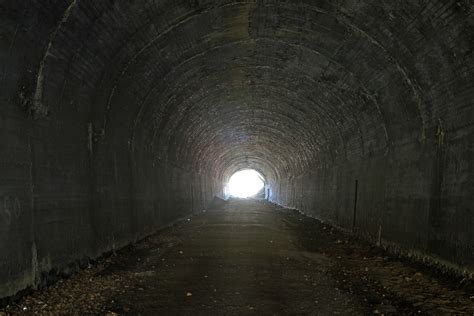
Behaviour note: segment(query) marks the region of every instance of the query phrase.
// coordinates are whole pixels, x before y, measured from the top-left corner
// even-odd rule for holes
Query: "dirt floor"
[[[412,314],[474,314],[474,291],[463,282],[440,275],[424,267],[388,256],[380,250],[354,240],[330,227],[296,212],[258,201],[233,200],[222,208],[197,215],[102,260],[67,279],[61,280],[50,287],[39,290],[0,310],[0,315],[21,313],[58,314],[106,314],[187,315],[329,315],[335,314],[354,315],[381,314],[389,315]]]

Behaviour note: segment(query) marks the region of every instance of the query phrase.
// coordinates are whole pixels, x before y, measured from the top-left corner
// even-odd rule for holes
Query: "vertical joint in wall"
[[[440,117],[437,132],[438,142],[438,146],[440,147],[444,145],[444,142],[445,132],[442,125],[442,121]]]
[[[88,125],[88,136],[87,140],[88,144],[87,143],[88,147],[89,156],[92,158],[93,154],[93,147],[94,135],[94,131],[92,122],[91,121]]]
[[[352,230],[354,233],[356,225],[357,211],[357,207],[358,189],[358,180],[355,180],[355,187],[354,200],[353,217]]]

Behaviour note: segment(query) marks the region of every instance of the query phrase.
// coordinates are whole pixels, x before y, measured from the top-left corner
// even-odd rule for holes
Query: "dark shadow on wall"
[[[228,201],[219,197],[216,196],[212,201],[209,206],[208,209],[210,210],[214,210],[222,208],[228,203]]]

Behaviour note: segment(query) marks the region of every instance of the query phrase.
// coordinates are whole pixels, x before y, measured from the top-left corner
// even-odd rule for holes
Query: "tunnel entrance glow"
[[[263,189],[265,185],[264,180],[261,174],[254,170],[245,170],[239,171],[233,174],[229,181],[227,188],[230,196],[234,197],[243,198],[248,198],[256,195]]]

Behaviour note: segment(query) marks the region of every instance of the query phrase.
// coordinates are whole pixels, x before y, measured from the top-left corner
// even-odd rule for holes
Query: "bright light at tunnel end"
[[[258,193],[264,188],[265,184],[263,178],[260,173],[254,170],[248,169],[250,170],[242,170],[237,172],[233,174],[229,181],[227,185],[228,192],[231,197],[244,198],[249,198],[254,196]]]

